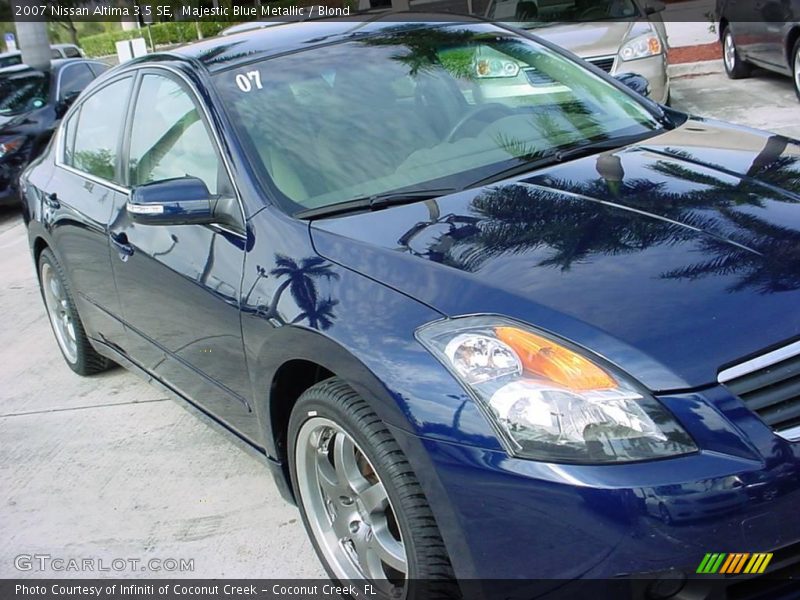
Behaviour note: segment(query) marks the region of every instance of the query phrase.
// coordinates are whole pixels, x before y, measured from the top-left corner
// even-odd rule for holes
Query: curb
[[[689,63],[673,64],[668,66],[668,75],[673,78],[689,77],[710,74],[723,73],[724,69],[723,63],[721,59],[701,61]]]

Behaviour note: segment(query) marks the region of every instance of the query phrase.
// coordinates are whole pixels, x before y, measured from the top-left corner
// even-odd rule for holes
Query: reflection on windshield
[[[47,100],[49,78],[39,72],[33,71],[27,74],[0,78],[0,115],[12,115],[30,111],[43,106]]]
[[[607,140],[629,135],[646,135],[661,127],[649,111],[636,101],[581,66],[533,42],[481,25],[419,29],[401,23],[379,35],[250,65],[214,76],[251,155],[284,197],[291,213],[409,188],[461,188],[479,179],[587,140]]]

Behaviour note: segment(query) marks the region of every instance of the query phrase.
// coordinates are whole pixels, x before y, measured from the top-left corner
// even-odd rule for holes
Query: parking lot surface
[[[0,528],[5,538],[0,550],[0,577],[90,577],[94,576],[315,578],[324,576],[302,528],[297,510],[281,500],[261,459],[206,418],[119,368],[88,380],[73,374],[65,365],[55,344],[40,298],[21,220],[14,210],[0,213],[0,311],[5,321],[0,333]],[[731,82],[722,74],[714,74],[673,80],[673,104],[692,113],[737,122],[800,138],[800,108],[789,80],[764,73],[753,79]],[[143,571],[141,565],[103,572],[18,570],[14,560],[22,554],[94,560],[95,567],[111,565],[114,559],[194,560],[192,571]],[[16,560],[23,568],[30,562]]]

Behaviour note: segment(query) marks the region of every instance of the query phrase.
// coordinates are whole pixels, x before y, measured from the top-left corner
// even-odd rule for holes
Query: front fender
[[[441,317],[440,313],[411,298],[353,271],[312,255],[305,259],[287,259],[287,254],[273,253],[277,262],[262,262],[256,267],[246,263],[244,286],[247,291],[242,306],[242,328],[254,403],[264,437],[262,441],[268,456],[276,459],[279,455],[271,420],[273,398],[270,391],[277,372],[288,361],[301,360],[317,364],[346,381],[367,400],[381,419],[388,424],[416,435],[495,449],[502,448],[480,409],[449,372],[413,336],[419,326]],[[288,284],[289,276],[279,269],[279,265],[313,265],[316,273],[323,274],[303,284],[314,289],[313,302],[326,305],[325,318],[308,319],[314,307],[298,305],[312,300],[292,291]],[[283,233],[268,238],[287,240],[292,236]],[[295,250],[291,256],[302,256]],[[259,260],[266,255],[258,252]]]

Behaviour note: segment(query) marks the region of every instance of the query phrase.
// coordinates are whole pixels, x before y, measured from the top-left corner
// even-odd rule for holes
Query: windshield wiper
[[[387,207],[413,203],[426,200],[461,191],[459,188],[449,188],[429,189],[412,189],[404,191],[396,191],[372,195],[326,206],[302,210],[293,215],[298,218],[305,219],[333,216],[356,212],[380,210]]]
[[[538,157],[502,170],[486,177],[468,184],[465,188],[479,187],[533,171],[540,168],[599,153],[603,151],[618,149],[647,139],[664,132],[662,130],[658,130],[647,133],[623,136],[618,136],[613,138],[582,142],[550,152]]]

